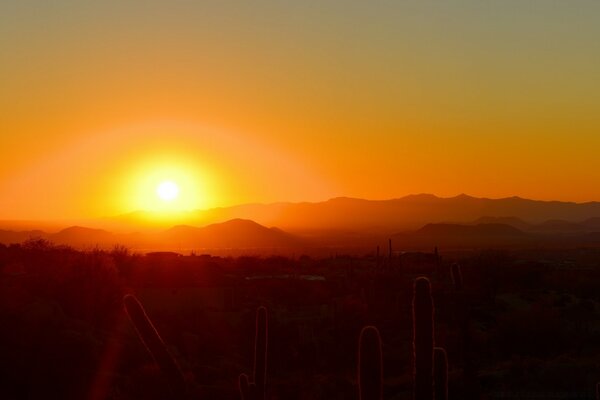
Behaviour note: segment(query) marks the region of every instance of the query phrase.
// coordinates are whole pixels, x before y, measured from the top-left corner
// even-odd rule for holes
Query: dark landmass
[[[428,277],[432,290],[435,345],[447,351],[449,398],[483,399],[563,397],[592,400],[600,371],[600,248],[465,251],[409,252],[376,255],[374,250],[361,256],[306,257],[223,257],[157,252],[146,255],[133,254],[125,249],[78,251],[39,239],[9,246],[0,245],[0,397],[4,399],[171,399],[168,377],[156,365],[124,312],[123,295],[135,294],[185,377],[193,398],[238,399],[238,376],[242,373],[253,374],[255,315],[258,306],[266,306],[269,315],[266,391],[268,399],[357,399],[358,338],[362,327],[372,325],[379,329],[383,346],[383,399],[411,399],[413,395],[413,287],[416,277]],[[446,235],[461,232],[467,237],[485,234],[510,238],[530,235],[506,225],[482,224],[477,226],[429,225],[418,231],[420,235]],[[229,226],[211,227],[211,233],[242,224],[250,233],[258,231],[277,237],[278,233],[238,221]],[[460,287],[456,284],[455,262],[460,263]],[[76,227],[62,235],[88,232]],[[106,232],[93,232],[103,238]]]

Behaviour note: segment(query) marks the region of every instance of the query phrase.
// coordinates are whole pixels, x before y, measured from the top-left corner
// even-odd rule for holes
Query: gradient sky
[[[152,189],[158,180],[175,178],[183,189],[177,208],[192,209],[255,202],[322,200],[336,196],[382,199],[423,192],[449,197],[463,192],[486,197],[520,196],[533,198],[579,201],[600,200],[600,4],[596,1],[199,1],[3,1],[0,8],[0,219],[94,217],[158,207]]]

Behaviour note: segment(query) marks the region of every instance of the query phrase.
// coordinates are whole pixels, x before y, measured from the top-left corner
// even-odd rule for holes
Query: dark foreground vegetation
[[[600,374],[600,249],[489,251],[457,253],[395,253],[389,256],[311,258],[257,257],[222,258],[205,255],[180,256],[172,253],[132,255],[125,248],[81,252],[40,240],[30,240],[20,245],[0,246],[0,399],[10,399],[264,399],[413,399],[593,399]]]

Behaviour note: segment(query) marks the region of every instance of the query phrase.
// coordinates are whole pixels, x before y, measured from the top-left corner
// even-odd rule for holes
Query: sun
[[[157,196],[162,200],[168,202],[175,200],[179,194],[179,187],[176,182],[170,181],[163,181],[157,186],[156,191]]]
[[[190,211],[207,208],[211,198],[208,194],[212,192],[213,178],[203,165],[194,164],[195,160],[189,160],[183,156],[161,156],[154,155],[141,158],[129,168],[129,173],[124,175],[122,182],[122,194],[121,201],[123,212],[130,210],[146,211],[153,217],[160,218]]]

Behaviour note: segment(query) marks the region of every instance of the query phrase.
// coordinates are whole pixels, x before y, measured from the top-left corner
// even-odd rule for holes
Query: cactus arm
[[[167,378],[172,391],[175,396],[184,397],[187,390],[186,383],[184,376],[175,360],[168,350],[165,344],[146,313],[143,307],[134,295],[127,295],[123,299],[127,313],[135,328],[139,337],[158,365],[161,371]]]

